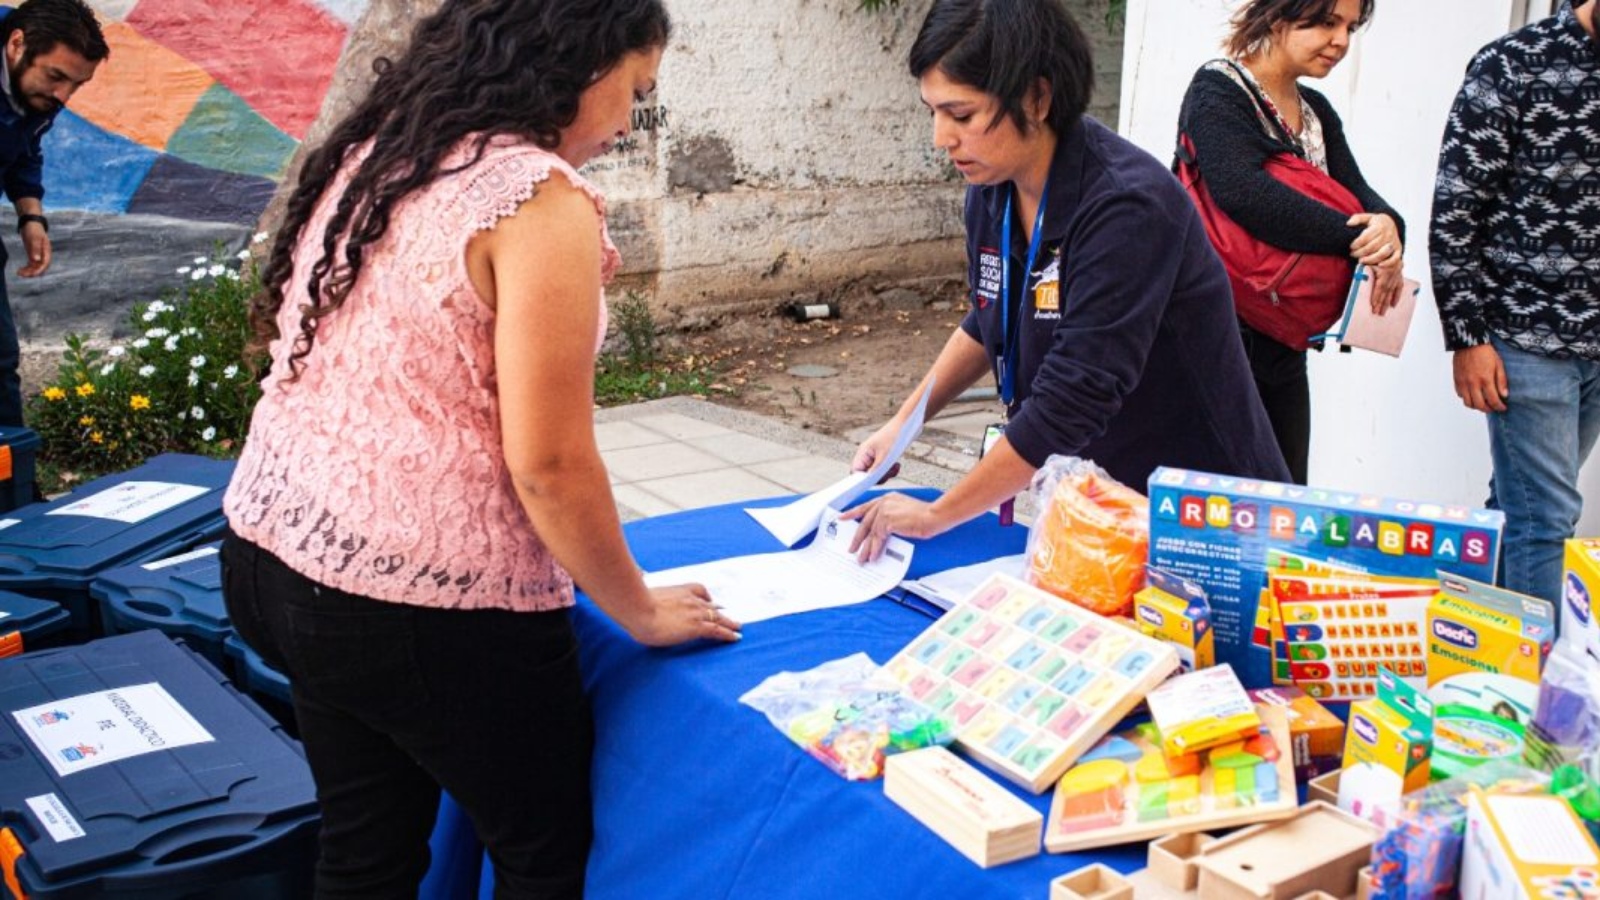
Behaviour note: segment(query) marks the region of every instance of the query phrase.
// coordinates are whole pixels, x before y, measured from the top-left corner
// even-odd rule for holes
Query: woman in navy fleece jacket
[[[1162,163],[1083,114],[1092,88],[1093,62],[1086,39],[1058,0],[935,0],[910,54],[910,69],[933,116],[934,142],[968,181],[965,218],[971,309],[924,379],[892,420],[859,447],[853,467],[864,471],[886,452],[930,378],[934,383],[927,411],[930,416],[988,373],[994,372],[1008,418],[1003,437],[955,488],[931,503],[892,493],[845,513],[863,522],[854,546],[863,559],[877,558],[891,533],[916,539],[940,534],[1019,493],[1052,453],[1090,458],[1119,480],[1142,491],[1154,467],[1167,465],[1283,482],[1289,475],[1254,387],[1239,336],[1227,277],[1185,192]]]

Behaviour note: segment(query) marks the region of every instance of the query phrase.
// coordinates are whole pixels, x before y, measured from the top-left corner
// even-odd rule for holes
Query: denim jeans
[[[471,820],[495,867],[496,898],[580,898],[592,829],[589,787],[593,725],[578,671],[576,642],[567,612],[520,613],[503,610],[450,610],[386,602],[337,591],[307,579],[268,552],[230,533],[223,546],[224,592],[229,616],[240,637],[290,680],[295,717],[316,784],[322,816],[315,893],[316,898],[414,898],[429,865],[428,839],[436,821],[441,789],[448,790]]]
[[[1308,463],[1311,427],[1310,395],[1306,353],[1287,346],[1257,331],[1241,321],[1239,329],[1257,390],[1294,483],[1306,485],[1308,478]]]
[[[1600,432],[1600,362],[1581,359],[1559,359],[1519,350],[1495,338],[1493,342],[1504,363],[1509,391],[1505,412],[1488,414],[1493,469],[1488,506],[1502,510],[1507,515],[1499,583],[1509,589],[1548,600],[1560,610],[1564,541],[1572,536],[1583,507],[1577,477]]]

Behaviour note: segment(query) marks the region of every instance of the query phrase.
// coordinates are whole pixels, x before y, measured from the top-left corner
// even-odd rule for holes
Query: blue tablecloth
[[[574,613],[598,731],[593,780],[597,830],[587,877],[589,898],[694,898],[1021,898],[1041,900],[1051,879],[1096,859],[1125,872],[1143,866],[1144,845],[1069,855],[1044,855],[983,871],[883,796],[882,782],[847,782],[789,742],[756,711],[737,702],[740,695],[776,671],[805,669],[862,650],[881,664],[931,624],[932,618],[883,597],[866,603],[749,624],[739,644],[658,650],[640,647],[584,598]],[[741,509],[749,503],[689,511],[631,523],[625,531],[641,567],[654,570],[783,548]],[[1027,531],[986,516],[933,540],[918,542],[910,573],[915,577],[1023,550]],[[1051,796],[1018,792],[1020,796],[1045,813]]]

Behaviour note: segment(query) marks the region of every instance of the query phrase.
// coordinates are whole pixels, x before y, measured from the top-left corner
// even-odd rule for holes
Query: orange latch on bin
[[[19,631],[6,633],[0,634],[0,658],[4,658],[19,655],[24,652],[23,634]]]
[[[16,863],[24,854],[24,850],[20,842],[10,828],[0,828],[0,876],[15,900],[28,900],[21,888],[16,873]]]
[[[11,448],[9,445],[0,445],[0,481],[10,480],[13,476],[13,462]]]

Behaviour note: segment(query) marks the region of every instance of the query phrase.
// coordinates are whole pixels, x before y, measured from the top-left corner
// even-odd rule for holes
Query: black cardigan
[[[1294,252],[1349,256],[1350,246],[1363,229],[1345,225],[1347,216],[1282,184],[1264,171],[1263,164],[1273,154],[1297,152],[1294,146],[1277,137],[1269,137],[1262,127],[1251,98],[1228,75],[1203,68],[1195,74],[1186,93],[1179,116],[1179,130],[1191,139],[1200,173],[1217,205],[1250,234],[1272,245]],[[1365,211],[1391,215],[1404,241],[1404,222],[1397,212],[1367,184],[1352,155],[1341,122],[1324,95],[1301,84],[1300,94],[1321,121],[1326,147],[1329,174],[1356,197]]]

